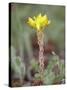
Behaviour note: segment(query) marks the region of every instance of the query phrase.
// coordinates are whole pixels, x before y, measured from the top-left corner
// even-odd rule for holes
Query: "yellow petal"
[[[34,23],[34,20],[33,19],[29,17],[28,20],[29,23]]]
[[[52,22],[49,20],[48,23],[49,24]]]
[[[33,19],[35,20],[36,18],[34,15]]]
[[[41,29],[40,28],[38,24],[36,24],[36,25],[37,30]]]
[[[40,30],[45,28],[46,27],[50,24],[50,20],[48,20],[48,18],[46,14],[43,16],[42,17],[41,12],[39,15],[35,17],[34,15],[33,19],[29,17],[28,22],[28,24],[34,28],[36,28],[37,30],[41,29]]]
[[[35,27],[35,21],[33,19],[29,17],[28,20],[28,24],[33,27]]]
[[[36,17],[41,17],[41,12],[40,14]]]
[[[47,15],[46,14],[42,17],[45,19],[47,19]]]

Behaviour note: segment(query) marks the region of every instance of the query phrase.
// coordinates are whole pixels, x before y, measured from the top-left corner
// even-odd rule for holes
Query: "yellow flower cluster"
[[[28,24],[33,28],[39,31],[40,31],[44,30],[42,29],[48,26],[49,23],[50,25],[50,19],[49,21],[47,15],[42,16],[40,13],[36,18],[34,15],[33,20],[30,16],[28,19]]]

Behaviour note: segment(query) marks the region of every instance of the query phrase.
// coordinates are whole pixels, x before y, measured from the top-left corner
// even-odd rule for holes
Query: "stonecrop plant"
[[[29,17],[28,20],[28,24],[33,28],[38,31],[43,31],[44,28],[50,24],[50,20],[48,20],[48,18],[46,14],[43,16],[40,14],[36,17],[34,16],[33,18]]]
[[[39,49],[39,63],[40,69],[40,73],[43,74],[44,68],[44,53],[43,55],[44,49],[44,32],[43,32],[48,25],[50,24],[50,20],[48,18],[46,14],[43,16],[40,14],[37,16],[32,17],[34,18],[29,17],[28,20],[28,22],[27,22],[29,25],[30,26],[36,30],[37,37],[38,41]]]

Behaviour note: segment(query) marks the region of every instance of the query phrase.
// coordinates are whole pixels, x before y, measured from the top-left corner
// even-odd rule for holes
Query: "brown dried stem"
[[[44,34],[41,30],[41,32],[37,32],[38,43],[39,47],[39,61],[40,69],[40,73],[43,74],[44,68],[44,53],[43,55],[44,49]]]

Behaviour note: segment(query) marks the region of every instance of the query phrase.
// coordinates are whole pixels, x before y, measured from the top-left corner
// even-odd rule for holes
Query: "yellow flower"
[[[28,20],[28,24],[33,28],[39,31],[40,31],[44,30],[42,29],[48,26],[49,23],[50,25],[50,19],[49,21],[47,15],[42,16],[40,13],[39,15],[35,17],[35,16],[32,18],[29,17]]]

